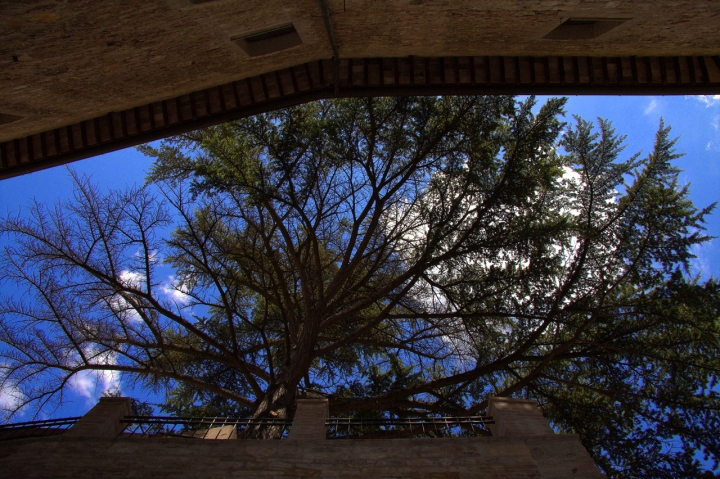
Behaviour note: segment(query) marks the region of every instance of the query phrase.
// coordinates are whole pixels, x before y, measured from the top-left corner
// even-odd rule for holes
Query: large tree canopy
[[[717,375],[720,370],[720,291],[715,279],[703,282],[689,274],[692,247],[708,239],[700,233],[709,208],[697,210],[679,182],[670,130],[661,124],[651,154],[622,157],[622,139],[605,120],[595,126],[579,118],[567,127],[560,121],[563,100],[552,100],[534,112],[534,102],[495,97],[352,99],[311,103],[164,140],[160,146],[141,148],[156,160],[146,187],[105,193],[78,176],[76,199],[53,209],[41,204],[1,222],[0,231],[11,236],[1,263],[4,281],[23,293],[1,298],[1,387],[18,389],[24,403],[55,401],[73,376],[87,370],[113,371],[167,394],[166,410],[178,412],[290,417],[299,392],[327,396],[334,415],[465,415],[483,413],[490,395],[536,398],[556,429],[578,433],[603,470],[616,477],[692,476],[702,469],[696,457],[720,458]],[[170,266],[175,278],[170,288],[160,271]]]

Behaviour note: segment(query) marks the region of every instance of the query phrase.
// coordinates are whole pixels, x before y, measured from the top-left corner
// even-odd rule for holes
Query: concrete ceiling
[[[29,0],[0,2],[0,178],[20,174],[189,129],[316,98],[361,95],[471,93],[720,93],[720,2],[696,0],[657,1],[503,0]],[[251,56],[234,39],[292,25],[300,44],[270,53]]]

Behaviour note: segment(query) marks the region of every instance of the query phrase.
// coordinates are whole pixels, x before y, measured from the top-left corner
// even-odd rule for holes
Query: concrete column
[[[326,439],[326,430],[325,421],[329,416],[329,411],[328,400],[325,398],[313,398],[311,399],[298,399],[296,402],[297,407],[291,428],[289,433],[288,440],[301,440],[305,441],[309,440],[314,441]]]
[[[500,397],[491,397],[489,400],[488,415],[493,417],[495,424],[489,426],[493,436],[507,436],[522,437],[555,434],[543,416],[535,400],[530,400],[516,399]]]
[[[131,399],[122,397],[101,397],[98,403],[62,436],[65,437],[79,437],[112,438],[117,437],[127,425],[119,423],[126,416],[131,414]]]
[[[524,438],[524,442],[537,466],[541,478],[551,478],[556,479],[580,477],[590,479],[601,479],[605,477],[594,463],[591,457],[581,443],[577,434],[555,434],[539,409],[536,401],[498,397],[491,397],[489,401],[488,414],[493,417],[495,424],[489,426],[493,436]]]

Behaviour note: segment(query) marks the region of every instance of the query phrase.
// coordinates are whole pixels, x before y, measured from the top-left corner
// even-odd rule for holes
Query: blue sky
[[[600,117],[611,120],[618,133],[627,135],[625,157],[641,151],[644,156],[652,150],[655,135],[662,117],[672,128],[672,137],[680,137],[675,148],[686,155],[675,162],[684,172],[681,176],[682,183],[690,183],[691,198],[699,208],[720,200],[718,186],[720,182],[720,95],[713,96],[645,96],[639,97],[617,96],[570,96],[566,108],[568,121],[572,121],[572,115],[579,115],[588,120]],[[58,167],[0,182],[0,215],[16,212],[33,199],[49,204],[68,197],[72,189],[72,183],[66,167]],[[119,188],[142,183],[151,160],[131,148],[77,162],[70,165],[77,171],[90,176],[103,188]],[[76,382],[66,398],[65,405],[50,413],[54,418],[83,414],[94,404],[102,391],[114,379],[88,376]],[[695,250],[697,258],[693,263],[694,273],[702,273],[703,278],[720,275],[720,239],[716,239]],[[707,233],[713,236],[720,236],[720,211],[708,218]],[[125,388],[125,392],[145,400],[143,391],[133,391]],[[15,420],[27,420],[32,414],[28,411]],[[0,407],[6,398],[0,393]],[[548,97],[540,97],[538,102],[542,102]]]

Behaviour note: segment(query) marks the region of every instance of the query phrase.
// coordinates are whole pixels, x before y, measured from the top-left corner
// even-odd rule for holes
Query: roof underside
[[[706,1],[452,0],[170,0],[62,1],[40,0],[0,4],[0,178],[13,176],[203,126],[309,100],[338,96],[432,94],[514,93],[672,94],[720,93],[720,2]]]

